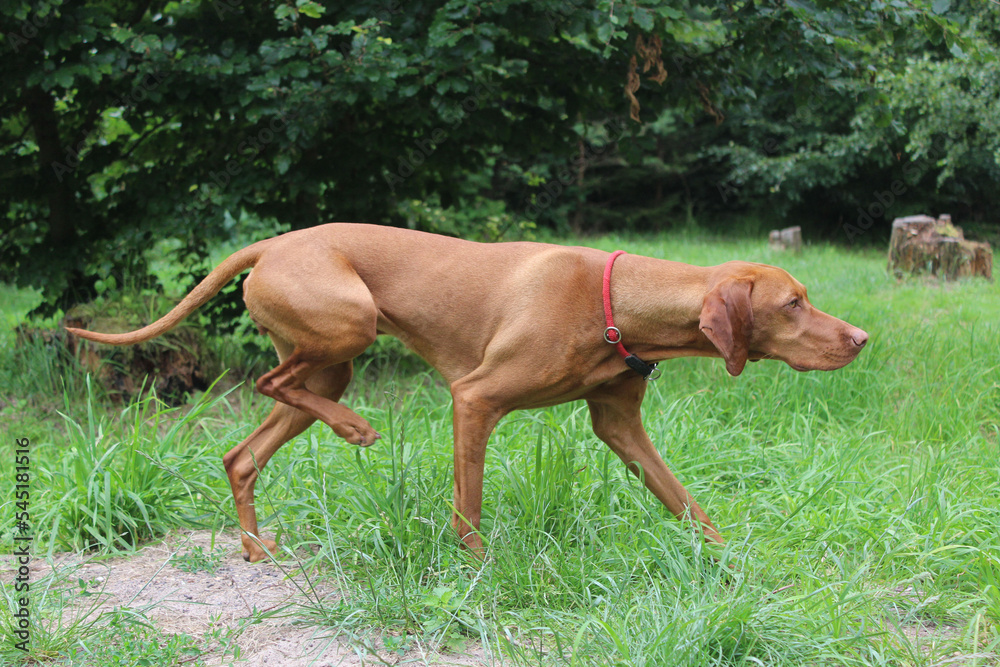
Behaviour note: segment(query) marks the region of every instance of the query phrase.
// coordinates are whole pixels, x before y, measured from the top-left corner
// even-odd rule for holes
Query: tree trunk
[[[772,230],[769,235],[769,244],[772,250],[791,250],[795,252],[801,252],[802,248],[801,226],[794,226],[780,230]]]
[[[578,138],[577,172],[575,178],[575,184],[577,187],[577,199],[576,206],[571,217],[570,222],[571,229],[577,234],[581,234],[584,226],[584,211],[585,201],[584,180],[587,166],[586,153],[586,145],[583,137]]]
[[[71,170],[72,166],[66,165],[59,134],[58,123],[52,96],[37,86],[27,90],[25,106],[39,148],[38,159],[40,179],[46,191],[49,211],[47,240],[51,247],[59,248],[69,246],[75,242],[79,213],[75,204],[74,192],[72,186],[72,174],[61,170],[57,173],[52,169],[57,163]]]
[[[992,280],[992,251],[989,244],[966,241],[961,229],[952,224],[950,216],[944,214],[938,219],[923,215],[894,219],[890,241],[888,270],[898,277],[908,274],[918,275],[925,273],[951,280],[966,276],[982,276]]]

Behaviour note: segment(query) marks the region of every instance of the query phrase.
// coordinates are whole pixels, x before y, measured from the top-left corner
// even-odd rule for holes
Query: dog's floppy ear
[[[699,328],[719,351],[726,363],[727,371],[733,376],[738,376],[743,370],[748,359],[750,339],[754,321],[750,298],[753,285],[751,281],[730,279],[722,282],[710,291],[705,297],[700,317]]]

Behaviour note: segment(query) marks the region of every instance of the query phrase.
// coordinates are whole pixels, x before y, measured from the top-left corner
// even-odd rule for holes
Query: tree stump
[[[204,343],[202,334],[195,326],[185,323],[156,339],[128,347],[116,347],[96,344],[59,331],[69,352],[76,358],[81,367],[100,382],[114,401],[127,401],[139,395],[142,389],[152,388],[163,402],[172,406],[181,405],[191,392],[207,389],[209,383],[202,362]],[[62,322],[62,326],[112,332],[135,330],[145,323],[139,321],[97,317],[86,307],[78,306],[67,313]]]
[[[790,249],[796,252],[801,252],[802,248],[801,226],[794,226],[780,230],[772,230],[769,235],[769,244],[772,250],[776,250],[781,251]]]
[[[938,220],[924,214],[894,219],[889,247],[888,268],[898,279],[906,274],[919,275],[924,273],[953,280],[966,276],[982,276],[992,281],[992,251],[989,244],[965,240],[962,229],[952,224],[950,215],[942,215]]]
[[[17,331],[19,345],[31,342],[49,348],[61,363],[74,357],[80,369],[90,374],[106,390],[111,401],[125,402],[152,388],[164,403],[173,406],[182,404],[191,392],[205,389],[210,385],[205,366],[206,354],[203,334],[194,324],[185,323],[159,338],[133,346],[117,347],[97,344],[68,334],[63,327],[68,326],[99,331],[117,332],[134,330],[142,326],[146,318],[132,313],[106,313],[92,304],[76,306],[68,312],[56,330],[43,329],[22,325]],[[144,308],[145,312],[155,312],[166,307],[160,301],[154,306]]]

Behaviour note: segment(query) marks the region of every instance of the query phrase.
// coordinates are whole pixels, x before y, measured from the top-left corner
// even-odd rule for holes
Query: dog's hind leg
[[[366,446],[373,444],[380,436],[366,420],[347,407],[313,390],[307,381],[331,367],[316,369],[318,364],[296,350],[283,364],[258,379],[257,389],[262,393],[315,419],[319,419],[328,425],[336,434],[352,444]]]
[[[255,562],[265,559],[268,555],[261,544],[272,553],[276,553],[277,545],[274,540],[260,538],[254,501],[255,485],[259,470],[263,469],[275,452],[288,441],[303,432],[315,421],[314,417],[283,403],[276,403],[268,417],[252,434],[223,457],[223,461],[231,486],[241,528],[244,560]],[[338,401],[352,377],[352,362],[348,361],[319,371],[310,378],[306,385],[312,392],[333,401]]]
[[[270,253],[262,257],[244,283],[244,302],[261,331],[269,335],[278,353],[280,364],[257,381],[257,390],[278,401],[267,419],[245,441],[224,456],[224,463],[232,488],[243,535],[244,558],[252,562],[266,558],[268,554],[248,533],[259,537],[253,492],[258,472],[284,443],[303,431],[318,418],[352,444],[371,445],[379,436],[367,421],[338,402],[352,376],[352,360],[375,340],[377,311],[370,292],[345,258],[319,246],[299,246],[292,251]],[[272,553],[277,549],[274,540],[262,541]]]
[[[299,249],[295,256],[264,256],[244,283],[244,300],[251,315],[260,328],[271,336],[282,361],[277,367],[260,377],[256,385],[259,392],[325,423],[337,434],[352,444],[370,445],[379,437],[370,424],[347,407],[312,390],[308,384],[309,379],[326,368],[350,361],[368,347],[376,338],[377,309],[368,288],[344,257],[321,249]]]

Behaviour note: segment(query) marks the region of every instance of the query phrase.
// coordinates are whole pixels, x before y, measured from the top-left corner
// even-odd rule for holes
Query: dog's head
[[[817,309],[808,300],[805,287],[782,269],[767,265],[742,262],[730,262],[715,268],[700,316],[699,328],[725,360],[728,372],[735,377],[742,372],[747,361],[771,358],[784,361],[797,371],[839,369],[854,360],[869,339],[866,332]]]

